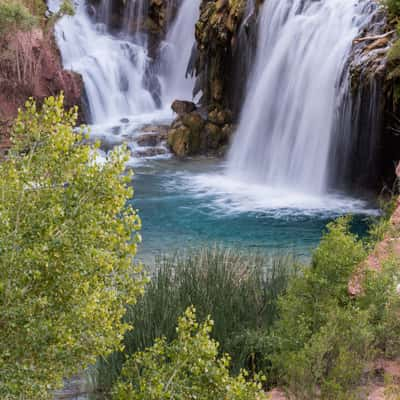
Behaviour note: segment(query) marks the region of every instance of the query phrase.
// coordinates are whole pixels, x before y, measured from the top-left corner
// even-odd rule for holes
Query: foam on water
[[[174,180],[165,184],[171,189],[182,186],[193,196],[199,200],[207,198],[215,212],[225,214],[236,214],[254,212],[261,212],[271,217],[278,218],[296,218],[300,216],[310,216],[326,218],[333,218],[337,216],[348,214],[369,215],[377,215],[378,211],[369,201],[351,197],[341,193],[332,192],[320,196],[311,193],[306,193],[283,187],[277,187],[245,182],[234,179],[222,173],[201,173],[197,174],[185,173],[176,173]]]

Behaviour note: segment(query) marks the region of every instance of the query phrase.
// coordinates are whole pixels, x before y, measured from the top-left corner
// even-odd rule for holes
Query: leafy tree
[[[33,100],[26,102],[26,111],[21,111],[15,123],[12,136],[13,146],[7,158],[0,166],[0,398],[44,399],[50,396],[49,392],[61,384],[62,379],[83,370],[98,357],[117,349],[124,334],[131,327],[121,321],[127,304],[133,304],[143,289],[145,280],[138,267],[134,266],[133,261],[139,236],[135,233],[140,227],[140,221],[134,210],[126,206],[126,200],[132,197],[129,175],[123,175],[127,152],[121,148],[114,151],[103,164],[96,161],[96,147],[83,142],[83,134],[74,132],[78,109],[64,111],[62,95],[57,98],[49,97],[40,111]]]
[[[229,372],[230,360],[228,356],[218,357],[218,343],[209,337],[214,323],[208,318],[202,325],[197,322],[194,307],[189,307],[181,318],[179,318],[177,331],[178,337],[169,344],[165,338],[157,339],[154,345],[143,352],[137,353],[125,363],[122,373],[122,378],[114,387],[113,400],[238,400],[254,400],[265,397],[262,392],[260,384],[252,381],[246,381],[243,371],[236,377],[230,377]]]

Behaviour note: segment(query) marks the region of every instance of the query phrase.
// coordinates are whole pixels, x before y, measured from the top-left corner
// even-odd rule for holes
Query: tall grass
[[[176,320],[188,306],[195,305],[200,321],[210,314],[214,322],[213,337],[221,344],[221,352],[228,352],[232,357],[233,370],[245,367],[257,370],[257,337],[268,330],[277,317],[277,299],[285,291],[289,277],[293,271],[293,259],[289,257],[281,257],[271,258],[264,255],[243,253],[233,250],[216,247],[212,249],[204,249],[159,259],[151,281],[146,288],[146,292],[137,305],[128,307],[125,319],[134,326],[134,330],[127,333],[124,341],[125,347],[124,353],[114,353],[108,359],[99,361],[95,370],[97,386],[106,391],[119,375],[125,356],[152,345],[157,337],[164,336],[170,340],[176,336]]]

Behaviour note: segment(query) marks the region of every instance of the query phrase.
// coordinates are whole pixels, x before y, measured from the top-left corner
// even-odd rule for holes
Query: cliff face
[[[215,1],[202,1],[201,6],[201,13],[196,28],[197,53],[192,63],[193,72],[197,77],[196,92],[202,91],[203,96],[201,102],[208,105],[217,105],[237,111],[241,104],[237,99],[242,97],[245,84],[254,53],[257,27],[256,15],[260,1],[254,2],[247,0],[219,0]]]
[[[18,112],[18,108],[22,106],[28,97],[34,97],[39,103],[46,97],[64,92],[67,108],[76,105],[80,106],[83,88],[80,76],[72,72],[63,70],[61,58],[52,34],[47,33],[38,28],[31,31],[7,35],[0,38],[0,149],[8,146],[8,134],[10,125]]]
[[[396,39],[396,34],[389,22],[385,10],[377,4],[371,3],[367,11],[371,16],[368,26],[354,42],[349,62],[351,85],[350,99],[343,107],[350,107],[351,123],[351,132],[343,132],[343,139],[350,142],[349,151],[337,160],[342,166],[341,179],[346,181],[352,185],[380,188],[385,185],[391,186],[394,178],[393,165],[400,157],[400,139],[396,132],[397,116],[399,108],[394,96],[396,88],[396,81],[392,78],[389,56],[392,47]]]

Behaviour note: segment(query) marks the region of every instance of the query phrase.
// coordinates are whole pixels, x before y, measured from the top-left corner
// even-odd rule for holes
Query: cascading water
[[[240,122],[229,157],[228,171],[230,176],[255,183],[272,186],[293,188],[310,193],[324,193],[327,189],[330,171],[329,159],[337,111],[340,105],[340,91],[348,90],[348,79],[343,77],[352,43],[365,19],[361,12],[361,5],[367,1],[351,0],[270,0],[265,3],[261,12],[257,56],[247,90],[247,96],[241,115]],[[347,87],[340,88],[341,83]]]
[[[56,35],[58,44],[60,48],[65,68],[73,70],[81,74],[84,82],[87,100],[89,105],[91,122],[95,124],[101,124],[127,116],[154,111],[156,107],[156,103],[150,92],[143,84],[148,61],[146,49],[125,39],[118,39],[104,32],[105,30],[92,22],[88,15],[85,2],[81,0],[77,4],[75,16],[65,17],[56,25]]]
[[[292,183],[297,177],[301,187],[306,187],[310,174],[309,169],[317,164],[313,158],[322,159],[321,169],[327,169],[326,155],[331,137],[330,129],[334,120],[337,84],[345,62],[346,54],[357,31],[358,22],[352,19],[357,14],[352,4],[357,0],[265,0],[262,17],[258,22],[259,34],[255,66],[249,79],[248,92],[239,130],[231,153],[230,170],[233,175],[249,178],[245,180],[230,179],[222,172],[224,167],[213,160],[197,160],[183,164],[175,161],[152,161],[140,166],[139,157],[157,158],[163,144],[146,144],[166,135],[142,129],[153,123],[160,124],[160,116],[166,109],[165,122],[171,121],[170,101],[176,98],[191,98],[193,81],[184,79],[194,40],[194,24],[199,11],[200,0],[168,0],[167,14],[176,15],[164,42],[160,65],[168,68],[157,70],[157,60],[149,60],[146,38],[134,28],[139,25],[135,16],[143,14],[141,10],[128,7],[141,5],[136,0],[114,3],[110,0],[103,0],[102,16],[84,0],[76,0],[76,15],[62,19],[57,23],[56,34],[65,66],[82,74],[92,123],[91,133],[100,137],[106,149],[122,142],[130,144],[136,169],[134,207],[139,209],[144,222],[142,233],[145,241],[140,255],[150,261],[150,255],[176,250],[184,242],[186,247],[197,245],[207,246],[216,242],[239,248],[285,249],[304,256],[319,239],[325,224],[335,217],[347,213],[371,213],[363,201],[332,195],[324,197],[290,192],[286,201],[288,191],[271,189],[266,183]],[[246,13],[249,23],[242,26],[241,48],[255,37],[253,6],[255,2],[249,1]],[[154,85],[148,83],[153,77],[161,83],[162,94],[156,100]],[[47,0],[52,10],[62,0]],[[291,162],[296,162],[298,176],[292,173]],[[244,63],[239,75],[251,65],[251,61]],[[123,20],[121,4],[125,4]],[[304,146],[309,152],[301,155]]]
[[[136,34],[141,30],[144,20],[147,15],[148,11],[148,0],[130,0],[127,6],[127,12],[124,17],[124,31],[127,33],[134,32],[132,33]]]
[[[194,44],[194,36],[195,24],[199,16],[200,0],[183,0],[179,10],[178,14],[167,35],[164,48],[162,52],[161,63],[164,71],[162,75],[161,81],[163,89],[163,99],[164,103],[169,103],[176,99],[182,99],[187,100],[192,99],[192,92],[194,84],[194,79],[186,76],[189,62]]]
[[[92,135],[100,137],[103,143],[116,144],[127,141],[134,155],[146,156],[148,154],[158,156],[168,153],[164,143],[157,141],[156,149],[149,149],[143,143],[152,143],[152,140],[140,140],[141,145],[137,140],[143,126],[147,124],[168,122],[172,120],[171,101],[180,97],[190,99],[194,80],[184,78],[194,40],[194,27],[198,12],[200,0],[186,0],[178,3],[172,0],[166,5],[168,14],[180,4],[176,22],[171,26],[165,42],[167,50],[163,53],[168,58],[161,63],[169,66],[166,73],[156,72],[155,63],[148,57],[147,34],[143,30],[148,13],[148,0],[131,0],[125,3],[119,32],[109,28],[114,10],[112,0],[102,0],[96,10],[85,0],[76,0],[75,4],[76,12],[74,16],[66,16],[58,22],[55,29],[57,41],[61,52],[64,66],[81,74],[84,84]],[[48,0],[49,7],[55,11],[61,0]]]

